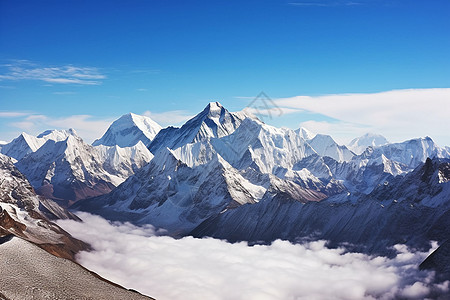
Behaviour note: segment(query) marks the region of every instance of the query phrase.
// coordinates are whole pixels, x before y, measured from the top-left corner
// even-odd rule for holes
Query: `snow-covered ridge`
[[[94,146],[102,145],[109,146],[130,147],[135,145],[140,141],[144,143],[144,145],[149,145],[150,143],[162,128],[162,127],[150,118],[150,117],[138,115],[131,113],[129,113],[122,116],[111,124],[111,125],[103,136],[93,142]]]
[[[78,136],[73,128],[68,130],[48,130],[42,133],[35,137],[26,133],[23,133],[9,143],[4,145],[0,145],[0,153],[4,154],[13,158],[17,160],[21,159],[28,154],[36,151],[49,140],[58,141],[66,140],[65,139],[70,136]]]
[[[27,155],[17,162],[17,166],[22,173],[24,173],[38,192],[50,198],[60,200],[63,205],[88,197],[103,194],[108,192],[150,161],[154,157],[141,141],[131,147],[122,148],[118,146],[92,146],[87,144],[79,137],[70,134],[65,140],[59,141],[49,140],[37,150]]]

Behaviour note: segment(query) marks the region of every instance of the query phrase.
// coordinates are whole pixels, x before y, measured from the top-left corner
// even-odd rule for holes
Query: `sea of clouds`
[[[412,251],[402,245],[394,246],[398,253],[395,258],[390,258],[347,252],[344,248],[328,249],[325,241],[317,241],[299,244],[278,240],[269,245],[260,245],[250,246],[244,242],[232,244],[225,241],[209,238],[200,239],[189,237],[177,239],[162,235],[151,226],[135,226],[129,223],[110,222],[98,216],[79,212],[78,216],[85,222],[62,220],[56,222],[75,237],[91,244],[94,249],[90,252],[80,252],[77,257],[79,263],[102,276],[127,288],[136,290],[159,300],[170,299],[259,299],[388,299],[399,298],[408,299],[445,298],[450,291],[449,281],[439,284],[433,283],[434,276],[433,272],[419,271],[418,266],[438,245],[434,245],[428,253]]]

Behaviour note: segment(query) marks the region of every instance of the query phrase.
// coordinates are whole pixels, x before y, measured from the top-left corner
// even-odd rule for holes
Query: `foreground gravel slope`
[[[67,299],[144,299],[149,300],[150,298],[114,285],[107,282],[97,277],[92,273],[84,269],[80,266],[68,260],[56,257],[52,255],[32,244],[19,238],[14,237],[11,239],[0,239],[0,299]]]

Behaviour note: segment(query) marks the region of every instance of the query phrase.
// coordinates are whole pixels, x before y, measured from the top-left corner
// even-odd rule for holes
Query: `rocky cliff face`
[[[0,185],[0,236],[14,235],[34,243],[53,254],[62,257],[72,259],[77,251],[88,249],[88,245],[74,238],[55,224],[50,221],[54,219],[64,219],[68,218],[78,220],[76,216],[52,201],[43,197],[36,195],[33,188],[24,176],[17,169],[10,158],[0,154],[0,176],[1,180]]]

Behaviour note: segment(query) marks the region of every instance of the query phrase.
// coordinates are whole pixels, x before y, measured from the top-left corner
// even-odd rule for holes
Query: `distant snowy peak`
[[[171,149],[175,149],[190,143],[202,141],[209,138],[219,138],[229,135],[235,131],[246,117],[246,115],[242,113],[233,113],[224,108],[219,102],[212,102],[207,105],[203,111],[188,121],[180,128],[169,127],[161,130],[149,146],[150,151],[154,153],[167,147]]]
[[[46,140],[50,140],[59,141],[65,140],[68,136],[78,136],[75,130],[71,128],[67,130],[47,130],[38,135],[37,138],[42,138]]]
[[[314,138],[315,136],[316,135],[307,129],[303,127],[301,127],[294,131],[299,135],[299,136],[306,140],[310,140]]]
[[[68,130],[48,130],[42,133],[35,137],[26,133],[23,133],[9,143],[4,145],[0,147],[0,152],[17,160],[21,159],[28,154],[36,151],[49,140],[58,141],[66,140],[65,139],[70,136],[76,136],[76,130],[70,129]]]
[[[450,154],[446,149],[438,147],[430,137],[413,139],[400,143],[392,143],[377,147],[369,147],[360,155],[372,159],[383,155],[389,159],[403,164],[412,169],[425,162],[427,158],[450,158]]]
[[[222,137],[233,133],[240,124],[242,120],[242,115],[231,113],[218,102],[210,102],[202,112],[187,122],[179,129],[194,129],[193,133],[196,133],[193,138],[192,142],[200,141],[204,138],[209,137]],[[195,132],[197,128],[199,132]]]
[[[117,145],[120,147],[128,147],[136,145],[141,140],[145,145],[149,145],[154,138],[162,128],[162,127],[150,118],[145,116],[138,115],[131,113],[122,116],[111,124],[111,125],[106,132],[101,138],[94,141],[93,145],[96,146],[100,145],[111,146]]]
[[[338,145],[330,135],[317,134],[314,138],[308,141],[311,147],[321,156],[325,156],[330,157],[334,159],[339,162],[349,161],[356,155],[345,146]]]
[[[368,133],[366,133],[366,134],[360,137],[353,139],[347,146],[350,150],[359,155],[365,151],[367,147],[372,146],[372,147],[381,146],[389,143],[387,139],[383,136],[378,134]]]

